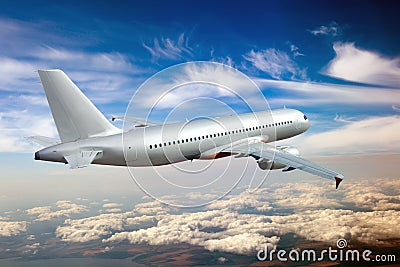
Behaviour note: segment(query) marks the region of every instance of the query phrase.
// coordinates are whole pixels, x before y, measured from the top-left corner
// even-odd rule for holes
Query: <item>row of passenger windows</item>
[[[175,140],[157,144],[149,145],[149,148],[152,149],[179,144],[187,143],[189,142],[198,141],[206,139],[215,137],[219,137],[228,135],[241,133],[248,132],[254,130],[258,130],[271,127],[283,125],[291,124],[294,122],[292,121],[284,121],[286,122],[282,122],[253,127],[241,129],[238,129],[226,132],[210,134],[211,135],[206,135],[178,140],[175,141]]]

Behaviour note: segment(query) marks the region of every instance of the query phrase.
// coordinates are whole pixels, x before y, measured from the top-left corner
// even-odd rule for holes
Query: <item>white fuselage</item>
[[[65,156],[80,151],[102,151],[101,155],[92,162],[96,164],[126,166],[155,166],[175,163],[187,160],[198,159],[213,159],[232,155],[221,151],[247,139],[255,139],[267,143],[293,137],[306,131],[310,125],[304,114],[299,111],[290,109],[275,110],[212,118],[194,120],[186,122],[166,124],[158,126],[141,127],[122,133],[106,136],[91,137],[86,139],[55,145],[36,152],[34,159],[66,163]]]

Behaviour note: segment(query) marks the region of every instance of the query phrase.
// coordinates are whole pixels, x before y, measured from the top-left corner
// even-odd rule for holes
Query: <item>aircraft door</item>
[[[131,145],[127,147],[126,152],[126,161],[129,162],[136,161],[137,159],[137,150],[135,145]]]

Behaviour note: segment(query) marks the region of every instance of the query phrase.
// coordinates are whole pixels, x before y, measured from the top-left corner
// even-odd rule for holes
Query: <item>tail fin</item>
[[[80,90],[69,78],[62,70],[39,70],[38,72],[55,122],[60,138],[62,142],[68,142],[87,138],[93,136],[99,136],[111,134],[119,132],[119,129],[112,125],[94,105]]]

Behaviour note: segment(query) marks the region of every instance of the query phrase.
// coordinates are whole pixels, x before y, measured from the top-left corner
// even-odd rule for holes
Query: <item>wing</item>
[[[141,119],[137,118],[130,117],[112,116],[111,121],[120,120],[130,122],[135,124],[135,127],[140,127],[153,126],[162,125],[159,123],[155,122]]]
[[[238,146],[229,148],[230,151],[237,154],[241,156],[254,156],[260,158],[268,159],[281,164],[313,174],[321,177],[333,180],[336,182],[336,189],[344,177],[342,174],[336,172],[316,164],[312,162],[297,156],[288,153],[283,150],[278,149],[270,147],[266,144],[261,142],[253,142]]]

